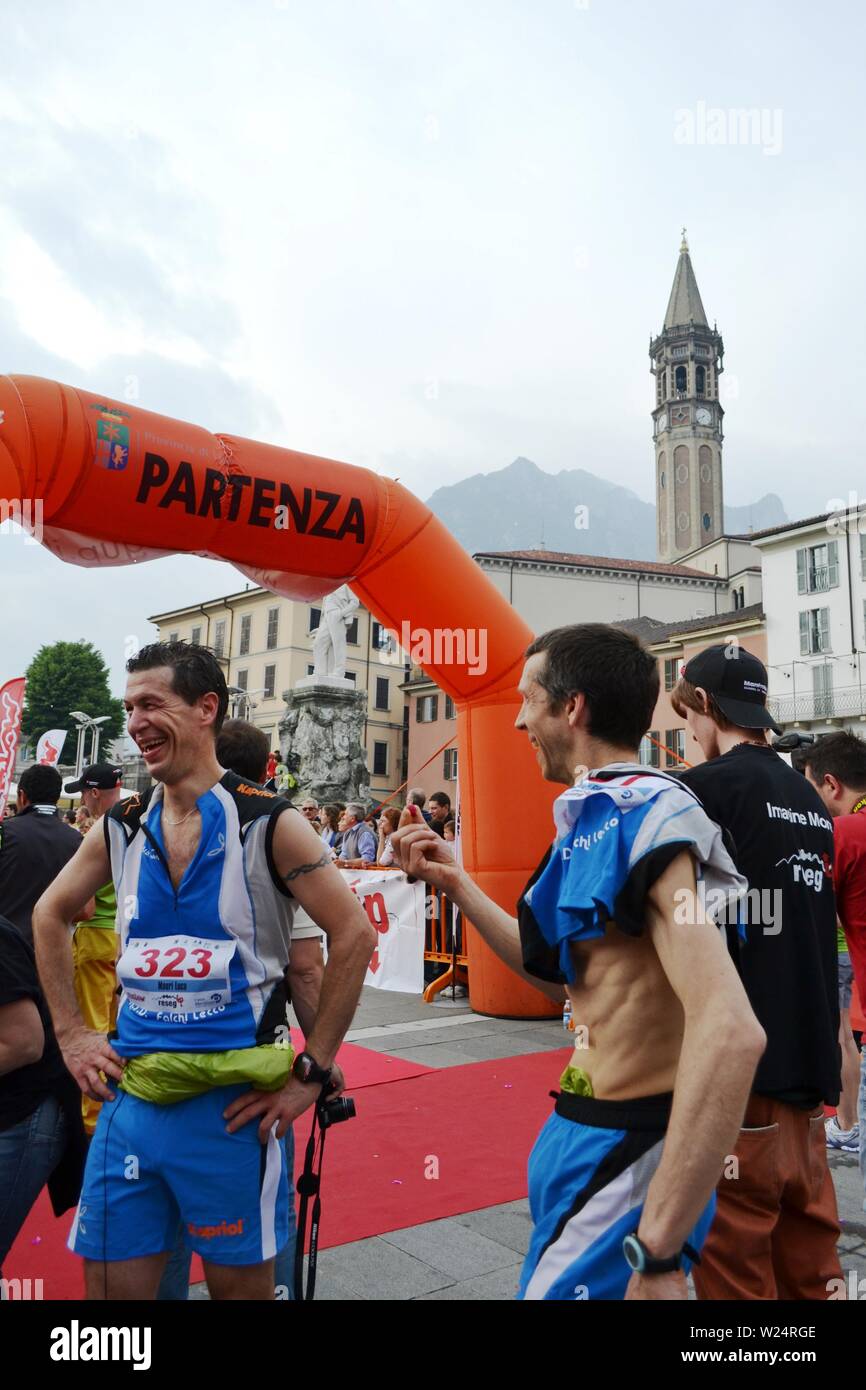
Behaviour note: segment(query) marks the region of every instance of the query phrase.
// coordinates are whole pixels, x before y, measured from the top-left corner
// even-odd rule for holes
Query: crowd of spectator
[[[310,795],[295,803],[300,811],[318,833],[340,868],[396,867],[391,838],[400,825],[401,808],[393,805],[381,805],[369,810],[360,802],[320,804],[314,796]],[[417,805],[427,823],[447,842],[453,843],[455,838],[455,821],[449,796],[444,792],[435,793],[428,799],[421,788],[413,788],[406,795],[406,807]]]
[[[295,804],[316,830],[341,866],[354,868],[393,867],[395,862],[390,838],[399,826],[402,807],[390,805],[378,806],[368,810],[361,802],[320,804],[314,796],[307,796]],[[450,798],[446,792],[436,792],[428,798],[421,788],[413,788],[406,793],[405,807],[418,806],[425,821],[447,842],[453,843],[455,838],[455,820]],[[96,819],[85,804],[62,811],[52,802],[52,814],[59,821],[84,836],[92,827]],[[265,784],[268,789],[291,796],[291,788],[279,774],[285,767],[276,753],[270,753]],[[9,801],[3,819],[8,823],[29,806],[25,789],[20,803]]]

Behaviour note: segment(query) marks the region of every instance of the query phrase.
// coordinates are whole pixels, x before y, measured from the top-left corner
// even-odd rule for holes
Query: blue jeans
[[[66,1118],[56,1098],[48,1095],[31,1115],[7,1129],[0,1131],[0,1267],[40,1192],[63,1155],[66,1139]]]
[[[289,1178],[288,1200],[289,1204],[288,1220],[289,1232],[287,1243],[278,1253],[275,1260],[275,1281],[276,1295],[280,1300],[293,1299],[295,1243],[297,1230],[293,1183],[294,1143],[293,1129],[290,1125],[285,1140],[286,1156]],[[182,1224],[178,1228],[177,1242],[169,1257],[160,1284],[157,1295],[158,1301],[185,1301],[188,1297],[191,1262],[191,1252],[185,1243]]]

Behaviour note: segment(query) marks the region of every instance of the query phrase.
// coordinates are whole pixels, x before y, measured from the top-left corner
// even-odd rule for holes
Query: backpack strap
[[[154,789],[150,787],[144,793],[136,793],[132,796],[116,803],[106,814],[103,822],[106,845],[110,852],[108,821],[120,825],[128,846],[141,828],[141,823],[151,801]]]
[[[300,814],[289,799],[248,781],[232,771],[227,771],[219,784],[231,795],[236,807],[239,821],[241,840],[245,839],[254,823],[266,816],[268,822],[265,834],[265,854],[270,877],[276,889],[282,896],[293,899],[293,895],[277,871],[273,856],[273,840],[277,822],[282,813],[289,811]]]

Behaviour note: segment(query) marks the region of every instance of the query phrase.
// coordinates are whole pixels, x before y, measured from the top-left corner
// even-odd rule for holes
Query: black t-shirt
[[[44,1045],[42,1057],[37,1061],[0,1075],[0,1133],[31,1115],[49,1094],[60,1095],[68,1087],[69,1079],[53,1030],[48,1008],[40,989],[33,950],[9,921],[0,916],[0,1008],[23,999],[30,999],[36,1004],[44,1031]]]
[[[741,744],[719,757],[682,773],[680,779],[699,796],[709,816],[730,834],[736,865],[749,882],[744,941],[735,927],[728,926],[728,943],[753,1009],[767,1035],[767,1047],[757,1069],[753,1090],[765,1096],[803,1106],[837,1102],[840,1090],[838,975],[835,898],[832,884],[833,824],[814,788],[768,746]]]
[[[0,826],[0,913],[11,922],[28,942],[32,942],[32,911],[37,901],[82,843],[82,835],[58,817],[55,806],[29,806],[15,817],[5,819]]]

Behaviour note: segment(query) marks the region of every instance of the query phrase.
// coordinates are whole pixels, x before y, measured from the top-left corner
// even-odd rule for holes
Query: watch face
[[[661,432],[666,430],[668,426],[668,419],[667,414],[663,412],[658,420],[658,431]]]
[[[708,409],[704,408],[697,409],[696,420],[699,425],[710,425],[712,422],[712,414]]]
[[[638,1272],[643,1268],[643,1252],[641,1247],[634,1235],[629,1235],[624,1238],[622,1248],[626,1261],[631,1269]]]
[[[302,1051],[295,1059],[292,1070],[295,1077],[304,1084],[311,1083],[323,1085],[330,1080],[331,1072],[330,1068],[322,1068],[311,1054]]]
[[[308,1083],[319,1069],[313,1057],[309,1054],[305,1053],[300,1053],[296,1059],[294,1064],[293,1071],[296,1077],[304,1083]]]

